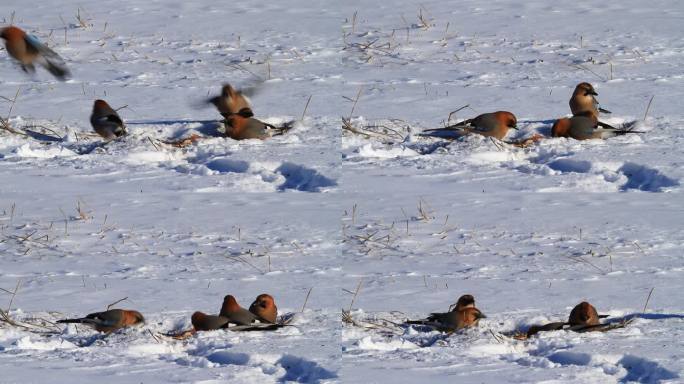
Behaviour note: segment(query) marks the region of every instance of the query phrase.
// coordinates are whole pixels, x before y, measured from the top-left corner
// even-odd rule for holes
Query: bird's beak
[[[598,96],[598,93],[595,91],[588,91],[587,94],[589,95]]]
[[[510,128],[517,130],[518,130],[518,127],[515,125],[511,126]]]

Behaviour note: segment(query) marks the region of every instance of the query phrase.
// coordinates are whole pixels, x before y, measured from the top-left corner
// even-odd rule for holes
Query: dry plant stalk
[[[28,136],[24,133],[16,130],[12,128],[9,122],[11,115],[13,109],[15,105],[19,95],[21,88],[19,87],[16,92],[14,98],[10,99],[5,97],[1,97],[4,99],[11,102],[9,110],[6,118],[0,117],[0,128],[1,128],[10,133],[24,136]]]
[[[361,278],[353,295],[349,308],[348,312],[351,312],[353,305],[358,294],[362,285],[363,279],[364,278]]]
[[[310,95],[306,103],[301,117],[300,120],[301,121],[303,122],[305,116],[309,105],[313,95]]]
[[[651,104],[655,96],[654,94],[650,99],[645,112],[644,114],[643,121],[645,121],[648,115],[649,109],[650,111]]]
[[[368,330],[380,330],[385,332],[389,332],[396,335],[403,335],[403,329],[401,329],[400,325],[391,321],[384,319],[379,319],[378,321],[374,321],[369,319],[359,320],[353,318],[351,312],[343,309],[342,312],[342,322],[350,325]]]
[[[307,296],[306,294],[305,300],[303,304],[302,309],[301,308],[300,313],[303,313],[305,309],[307,303],[310,295],[313,289],[313,287],[311,287],[308,291]]]
[[[118,300],[108,305],[106,309],[108,310],[113,306],[119,303],[128,299],[128,297],[124,297],[124,298]]]

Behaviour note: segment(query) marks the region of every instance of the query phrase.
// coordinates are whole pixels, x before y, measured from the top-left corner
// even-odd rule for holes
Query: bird
[[[462,310],[466,308],[474,308],[475,306],[475,301],[473,296],[469,294],[465,294],[460,297],[459,298],[455,305],[454,310],[458,311]]]
[[[223,303],[219,315],[224,317],[228,319],[230,323],[241,325],[247,325],[252,323],[257,320],[257,316],[251,312],[246,309],[242,308],[237,302],[234,296],[230,295],[225,295]]]
[[[249,311],[257,316],[258,320],[262,322],[271,323],[276,323],[277,317],[277,308],[274,299],[271,295],[267,294],[260,294],[250,306]]]
[[[5,46],[9,55],[18,61],[25,72],[31,74],[35,73],[35,62],[42,66],[58,79],[65,82],[71,75],[71,74],[64,61],[58,54],[39,41],[36,36],[28,34],[20,28],[13,26],[9,26],[0,30],[0,37],[5,40]]]
[[[95,328],[97,331],[105,333],[110,333],[122,328],[141,324],[145,321],[143,316],[140,312],[133,310],[115,309],[107,310],[107,311],[92,313],[82,318],[67,319],[59,320],[56,323],[79,323],[89,325]]]
[[[590,303],[586,302],[581,302],[573,308],[571,312],[567,323],[571,326],[594,326],[599,324],[599,316],[595,308]]]
[[[479,320],[486,317],[480,310],[474,307],[467,307],[467,308],[444,313],[431,313],[426,320],[431,323],[438,325],[438,329],[445,331],[453,331],[469,327],[478,326]]]
[[[444,128],[431,129],[425,130],[422,132],[441,131],[462,131],[466,133],[474,133],[489,137],[493,137],[502,140],[506,135],[509,129],[517,129],[517,118],[513,113],[506,111],[496,111],[498,112],[487,113],[479,115],[472,119],[468,119]]]
[[[479,320],[486,317],[480,310],[475,307],[475,301],[472,295],[467,294],[460,297],[456,305],[451,311],[443,313],[431,313],[426,319],[418,320],[409,320],[406,324],[416,324],[432,326],[441,331],[450,332],[469,327],[473,327],[479,325]]]
[[[193,313],[191,317],[191,321],[195,331],[208,331],[215,330],[227,327],[229,319],[223,316],[208,315],[198,311]]]
[[[291,126],[277,127],[253,118],[252,110],[248,108],[244,108],[237,113],[227,116],[224,122],[226,129],[225,135],[235,140],[254,139],[266,139],[278,135],[282,135],[291,128]]]
[[[243,91],[237,90],[229,84],[224,84],[220,95],[211,98],[207,100],[207,103],[213,104],[224,118],[227,118],[231,115],[236,114],[244,110],[249,110],[250,115],[249,117],[253,116],[249,99],[243,94]]]
[[[572,96],[569,101],[570,108],[573,115],[576,115],[582,112],[589,111],[593,112],[598,116],[600,112],[607,113],[611,113],[610,111],[600,108],[598,100],[594,97],[598,95],[591,83],[583,82],[576,86]]]
[[[90,119],[91,124],[96,132],[106,140],[111,140],[126,135],[127,131],[124,123],[121,118],[115,110],[111,108],[107,102],[103,100],[96,100],[93,105],[93,109]]]
[[[559,137],[573,138],[577,140],[600,139],[604,139],[629,133],[642,133],[644,132],[622,129],[618,129],[607,124],[599,121],[596,114],[591,111],[585,111],[568,118],[562,118],[555,121],[552,127],[552,137]]]

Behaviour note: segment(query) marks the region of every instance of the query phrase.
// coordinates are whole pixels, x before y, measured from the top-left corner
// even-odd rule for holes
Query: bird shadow
[[[35,131],[28,129],[24,129],[23,132],[28,136],[35,140],[39,141],[48,142],[61,142],[64,140],[60,137],[59,137],[52,135],[47,134],[40,132]]]
[[[437,138],[454,140],[459,139],[468,135],[468,133],[461,129],[444,129],[446,130],[424,131],[418,134],[419,136],[424,137],[430,137]]]
[[[652,320],[677,319],[684,319],[684,315],[678,314],[668,314],[646,313],[633,313],[618,317],[612,318],[608,318],[606,321],[607,324],[618,323],[637,318],[641,319]]]

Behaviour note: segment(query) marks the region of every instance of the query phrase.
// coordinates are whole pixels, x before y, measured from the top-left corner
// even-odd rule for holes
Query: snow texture
[[[560,4],[541,1],[318,1],[235,2],[122,0],[113,5],[87,0],[25,2],[5,0],[0,4],[0,26],[14,24],[36,36],[64,58],[74,78],[62,83],[41,68],[29,76],[0,48],[0,116],[27,136],[0,131],[0,308],[29,329],[0,320],[0,383],[93,381],[163,383],[173,382],[212,383],[415,383],[675,383],[684,381],[684,199],[684,120],[680,101],[684,96],[683,3],[667,0],[606,2],[584,0]],[[451,122],[498,110],[515,112],[519,130],[508,132],[508,141],[549,134],[554,120],[571,114],[567,103],[576,83],[592,82],[607,113],[600,120],[641,132],[598,141],[547,138],[523,148],[475,135],[446,138],[420,135],[426,130]],[[280,313],[296,313],[292,324],[271,332],[209,331],[178,341],[161,334],[189,328],[192,312],[217,313],[224,295],[233,294],[244,307],[264,291],[275,297]],[[205,100],[218,94],[224,82],[249,90],[256,117],[273,125],[295,122],[289,133],[266,140],[236,141],[222,136],[221,117]],[[448,335],[413,326],[366,329],[341,321],[341,307],[357,320],[401,322],[445,310],[463,293],[471,293],[486,317],[477,328]],[[504,336],[537,324],[565,320],[573,306],[587,299],[612,323],[633,319],[628,326],[603,333],[544,332],[523,341]],[[145,315],[146,324],[104,335],[84,326],[55,324],[56,320],[103,310],[121,299],[114,307],[137,309]],[[93,100],[105,98],[126,122],[129,136],[104,144],[88,123]],[[353,126],[379,133],[369,136],[342,130],[342,117]],[[163,143],[193,136],[204,138],[182,148]]]

